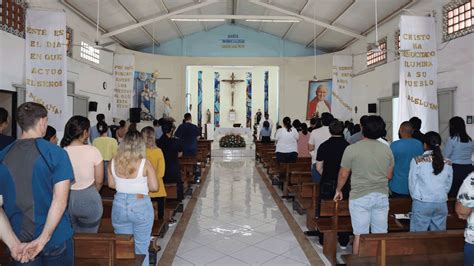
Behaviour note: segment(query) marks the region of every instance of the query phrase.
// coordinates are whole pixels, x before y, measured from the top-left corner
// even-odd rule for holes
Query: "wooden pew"
[[[314,184],[312,180],[311,171],[290,171],[290,184],[295,184],[289,187],[289,191],[295,195],[295,200],[293,203],[293,209],[297,211],[301,215],[305,214],[307,209],[309,209],[311,206],[313,190],[313,186]]]
[[[403,233],[373,234],[360,235],[359,253],[355,255],[344,255],[343,257],[348,265],[418,265],[443,265],[463,265],[463,249],[464,241],[463,230],[450,230],[450,231]]]
[[[275,151],[275,146],[274,142],[268,143],[262,143],[261,141],[257,141],[255,142],[256,148],[256,161],[261,161],[262,153],[265,150],[271,150]]]
[[[290,175],[291,171],[306,171],[311,169],[311,158],[298,158],[297,159],[296,163],[281,163],[277,164],[278,166],[278,171],[279,179],[282,181],[283,185],[283,197],[286,198],[289,196],[289,188],[291,185]]]
[[[135,255],[133,236],[129,235],[119,235],[103,233],[98,234],[76,234],[74,238],[75,264],[80,265],[141,265],[146,255]]]
[[[115,265],[119,266],[132,265],[141,265],[146,255],[136,255],[135,253],[133,236],[129,235],[117,235],[106,233],[100,233],[98,234],[75,234],[74,239],[74,247],[75,265],[86,266],[108,266]],[[0,265],[9,265],[11,261],[10,260],[8,248],[0,240]]]

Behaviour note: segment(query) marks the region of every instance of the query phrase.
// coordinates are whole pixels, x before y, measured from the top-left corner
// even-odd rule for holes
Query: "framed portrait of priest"
[[[307,112],[306,119],[309,120],[314,117],[320,117],[322,113],[327,112],[331,113],[332,89],[332,79],[326,79],[328,80],[309,81],[308,92],[307,108]]]

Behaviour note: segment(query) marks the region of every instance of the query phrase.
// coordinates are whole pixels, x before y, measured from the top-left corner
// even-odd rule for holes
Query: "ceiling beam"
[[[156,17],[134,24],[123,27],[112,31],[105,34],[101,36],[101,38],[105,38],[117,35],[149,24],[155,22],[170,18],[171,17],[175,15],[179,14],[193,10],[213,4],[217,2],[217,0],[208,0],[206,1],[198,4],[194,4],[188,5],[184,7],[173,11],[167,14],[160,15]]]
[[[122,0],[117,0],[117,2],[122,8],[129,16],[131,18],[136,22],[134,23],[138,23],[139,21],[130,11],[121,1]],[[147,31],[144,27],[141,27],[142,31],[151,39],[154,45],[159,46],[160,46],[160,43],[156,40],[154,36]]]
[[[330,25],[334,25],[335,22],[339,19],[352,7],[353,7],[356,2],[356,0],[352,0],[350,4],[345,7],[344,10],[337,15],[330,23]],[[311,45],[324,34],[329,30],[326,27],[325,29],[315,36],[306,46],[307,48],[311,46],[313,46]]]
[[[175,30],[178,34],[181,39],[185,36],[183,34],[182,32],[178,26],[176,22],[172,21],[171,22],[174,26]],[[167,14],[171,13],[170,12],[165,3],[164,4],[164,0],[160,0],[162,6]]]
[[[239,6],[238,0],[232,0],[232,15],[237,15],[238,13],[238,4]],[[231,24],[235,24],[235,20],[233,18],[231,21]]]
[[[253,15],[175,15],[169,18],[172,19],[227,19],[242,20],[251,19],[282,20],[302,20],[298,18],[293,16],[275,16]]]
[[[201,24],[205,32],[209,31],[208,30],[207,26],[205,22],[201,22]],[[201,16],[203,13],[202,14],[202,9],[200,8],[199,7],[198,12]],[[199,3],[202,1],[200,0],[195,0],[195,2]]]
[[[284,40],[285,40],[289,33],[293,28],[295,24],[296,23],[292,23],[285,33],[281,38]],[[304,11],[308,5],[310,1],[311,0],[306,0],[305,4],[302,8],[302,9],[297,13],[301,15]]]
[[[392,19],[398,15],[406,9],[407,9],[416,4],[419,0],[411,0],[396,10],[385,17],[377,23],[379,27]],[[354,38],[340,47],[335,50],[336,51],[344,50],[345,49],[349,46],[356,42],[359,39],[355,38]],[[375,29],[375,24],[369,28],[360,34],[367,36],[371,31]]]
[[[60,3],[69,9],[74,13],[80,17],[89,24],[95,28],[96,27],[96,23],[93,19],[89,17],[75,6],[67,1],[68,0],[59,0]],[[124,47],[126,48],[130,48],[131,47],[127,42],[123,41],[116,37],[112,37],[110,38]],[[99,25],[99,30],[103,33],[108,33],[108,30]]]
[[[260,32],[262,31],[263,26],[263,22],[261,22],[260,21],[259,26],[257,31]],[[266,7],[264,14],[264,16],[267,16],[269,11],[268,7],[267,9]],[[273,0],[268,0],[268,4],[271,4],[271,1]]]
[[[251,3],[264,7],[266,7],[275,11],[288,15],[297,17],[307,22],[330,29],[331,30],[336,31],[349,36],[360,39],[364,38],[366,37],[350,30],[328,24],[328,23],[305,16],[299,14],[276,6],[267,4],[256,0],[247,0]]]

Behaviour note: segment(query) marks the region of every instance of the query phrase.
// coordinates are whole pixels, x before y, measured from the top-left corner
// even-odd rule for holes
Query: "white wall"
[[[208,108],[211,112],[211,123],[214,123],[214,73],[219,72],[221,81],[220,86],[220,123],[221,127],[231,127],[235,123],[239,123],[246,126],[246,72],[252,73],[252,125],[254,122],[254,116],[259,108],[264,113],[264,75],[265,71],[269,71],[269,113],[272,114],[271,120],[276,120],[278,111],[276,102],[278,98],[278,76],[279,72],[278,67],[270,66],[262,66],[247,68],[224,68],[216,66],[190,66],[188,70],[189,76],[189,91],[191,94],[191,103],[193,107],[191,111],[195,121],[197,121],[197,103],[198,71],[203,71],[202,78],[203,102],[202,108],[203,116],[202,122],[206,124],[206,112]],[[238,80],[244,80],[244,82],[236,83],[234,91],[234,109],[236,113],[236,121],[229,121],[229,113],[231,106],[231,89],[230,84],[222,81],[230,78],[233,72]]]
[[[108,123],[112,123],[112,114],[108,108],[108,104],[112,99],[114,84],[112,73],[113,59],[112,53],[101,51],[100,64],[90,63],[80,57],[80,46],[73,46],[73,57],[67,59],[68,67],[67,80],[75,83],[76,94],[88,96],[90,101],[98,101],[98,111],[105,114]],[[14,91],[15,89],[11,84],[25,84],[25,40],[0,30],[0,65],[0,89]],[[66,16],[67,26],[73,28],[73,44],[79,44],[83,41],[93,44],[95,33],[95,28],[88,24],[72,12],[67,9],[57,1],[46,1],[34,0],[29,2],[30,6],[42,7],[50,9],[65,10]],[[95,117],[97,112],[89,112],[89,118],[93,124],[96,120]],[[102,89],[102,84],[104,81],[108,83],[107,91]]]
[[[426,10],[435,12],[436,25],[438,48],[438,89],[453,87],[457,87],[454,96],[454,114],[465,119],[467,115],[474,115],[474,34],[470,34],[460,38],[455,39],[449,42],[442,42],[442,6],[449,1],[444,0],[421,1],[410,8],[413,10]],[[398,16],[379,27],[379,39],[387,36],[388,48],[387,63],[374,68],[373,71],[353,77],[353,101],[354,105],[358,106],[359,112],[353,116],[357,120],[363,115],[367,113],[367,103],[377,103],[378,98],[383,97],[392,96],[392,84],[399,81],[399,60],[395,56],[393,50],[395,50],[395,33],[399,28],[400,17]],[[343,54],[361,54],[354,56],[354,74],[367,70],[365,53],[367,42],[374,42],[375,38],[375,32],[370,32],[367,37],[367,40],[361,40],[355,43],[340,53]],[[470,136],[474,136],[474,125],[467,125]]]

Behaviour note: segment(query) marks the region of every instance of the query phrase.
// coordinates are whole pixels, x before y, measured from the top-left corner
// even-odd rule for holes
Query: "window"
[[[474,32],[474,0],[454,0],[448,4],[443,7],[443,35],[444,41],[448,41],[465,35]]]
[[[24,29],[25,27],[25,13],[27,6],[26,1],[22,0],[2,0],[0,7],[0,29],[15,35],[24,39],[25,35]]]
[[[95,48],[92,46],[82,41],[81,42],[81,50],[80,57],[91,62],[98,64],[100,63],[100,50]]]
[[[367,58],[367,66],[372,66],[379,63],[385,63],[387,59],[387,39],[386,37],[378,41],[378,48],[382,51],[378,52],[374,52],[371,47],[368,47]]]
[[[397,30],[395,33],[394,39],[395,45],[395,54],[396,58],[399,58],[400,56],[400,48],[401,44],[400,35],[400,30]]]
[[[67,56],[72,57],[72,53],[73,35],[73,29],[67,26],[66,27],[66,36],[67,52]]]

